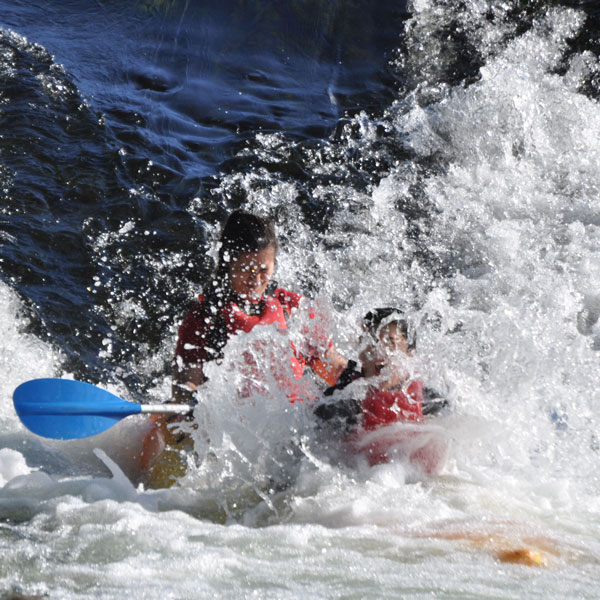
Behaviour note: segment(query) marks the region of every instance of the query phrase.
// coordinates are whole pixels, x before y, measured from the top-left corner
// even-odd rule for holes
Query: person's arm
[[[348,360],[346,366],[333,384],[324,391],[325,396],[332,396],[336,391],[344,389],[354,381],[360,378],[364,377],[362,370],[358,370],[356,361],[352,360]]]
[[[311,357],[308,362],[312,370],[330,386],[334,386],[348,366],[348,361],[336,351],[332,345],[325,352],[323,357]]]
[[[192,403],[195,391],[206,379],[203,369],[203,365],[209,358],[209,352],[214,345],[213,334],[215,326],[214,321],[208,320],[204,300],[200,296],[200,302],[190,310],[179,327],[172,372],[172,401],[176,403]]]
[[[306,308],[309,318],[308,322],[303,329],[306,345],[299,354],[303,356],[309,367],[330,386],[334,385],[347,367],[348,361],[335,350],[329,336],[328,325],[318,311],[310,308]],[[299,309],[303,297],[299,293],[277,288],[274,295],[288,316],[292,311]]]
[[[433,415],[438,413],[450,405],[449,401],[440,394],[437,390],[427,387],[425,387],[423,396],[423,415]]]
[[[180,449],[188,446],[192,443],[189,435],[179,431],[176,424],[193,419],[191,415],[177,415],[162,413],[151,414],[152,426],[143,441],[143,449],[140,464],[143,471],[149,471],[157,460],[168,447]],[[194,404],[194,394],[197,388],[204,380],[202,366],[190,368],[182,368],[178,365],[176,360],[173,368],[171,398],[167,403]]]
[[[203,371],[202,364],[198,364],[193,366],[185,366],[181,367],[176,363],[173,369],[172,401],[176,403],[189,403],[193,402],[194,394],[199,386],[206,380]]]

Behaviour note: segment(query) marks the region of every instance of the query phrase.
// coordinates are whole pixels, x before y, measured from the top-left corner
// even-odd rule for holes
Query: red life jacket
[[[421,380],[415,380],[410,383],[405,393],[402,389],[381,391],[371,386],[363,402],[362,424],[364,429],[371,430],[386,424],[401,421],[419,421],[423,418],[422,408],[424,385]]]
[[[265,296],[256,304],[256,314],[249,314],[243,311],[233,299],[217,309],[201,295],[199,301],[188,313],[180,326],[175,355],[175,364],[181,361],[186,365],[196,365],[222,358],[224,349],[230,337],[240,332],[249,333],[255,326],[276,325],[282,329],[288,329],[287,320],[293,309],[297,308],[302,298],[298,293],[278,288],[272,296]],[[291,342],[290,364],[295,380],[300,379],[307,364],[330,385],[335,384],[335,376],[325,361],[317,355],[304,357]],[[290,392],[291,400],[299,399],[297,392]],[[249,365],[254,361],[248,356]],[[311,320],[316,316],[310,313]],[[317,345],[322,345],[322,339]]]
[[[288,329],[286,317],[290,315],[292,308],[296,308],[301,298],[299,294],[278,289],[274,297],[265,297],[261,300],[262,305],[260,313],[255,315],[250,315],[242,311],[237,304],[232,302],[223,314],[224,319],[229,336],[242,332],[249,333],[256,326],[276,325],[281,329]],[[292,352],[290,356],[290,365],[296,381],[302,377],[306,363],[306,359],[298,353],[293,343],[290,343]],[[298,399],[294,393],[292,399]],[[252,362],[250,356],[247,361]]]
[[[256,315],[243,312],[235,301],[231,300],[218,307],[206,300],[203,296],[199,296],[199,302],[188,312],[179,329],[175,356],[187,365],[202,364],[222,357],[223,350],[229,338],[241,331],[248,333],[257,325],[266,325],[277,324],[283,329],[287,328],[286,320],[292,309],[297,307],[301,298],[300,294],[277,289],[274,296],[265,296],[256,304],[257,308]]]
[[[276,324],[283,329],[287,329],[287,324],[286,317],[290,315],[291,309],[297,307],[300,298],[300,294],[294,294],[295,298],[292,307],[292,297],[288,291],[287,295],[288,303],[283,305],[279,297],[285,302],[286,296],[285,290],[276,290],[277,297],[266,296],[260,301],[261,306],[260,313],[256,314],[248,314],[242,311],[235,302],[231,302],[222,309],[223,318],[224,318],[229,335],[233,335],[241,331],[248,333],[257,325],[267,325]]]
[[[442,469],[447,452],[447,439],[437,439],[429,433],[423,434],[417,430],[402,431],[386,429],[384,426],[399,422],[418,422],[423,420],[422,406],[424,386],[422,380],[414,380],[408,387],[405,394],[402,390],[380,391],[374,388],[370,388],[363,403],[362,428],[349,436],[346,441],[350,449],[365,456],[370,466],[386,463],[398,457],[402,457],[428,475],[438,473]]]

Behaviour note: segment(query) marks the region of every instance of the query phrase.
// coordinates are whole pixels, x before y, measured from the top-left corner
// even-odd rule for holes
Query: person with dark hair
[[[213,277],[198,300],[185,317],[179,329],[173,368],[173,398],[178,401],[189,401],[198,385],[205,381],[203,365],[212,360],[221,358],[228,339],[239,330],[249,331],[257,324],[270,324],[277,321],[283,308],[277,298],[264,296],[274,271],[278,244],[273,224],[270,220],[242,211],[234,211],[224,225],[221,236],[217,265]]]
[[[223,358],[228,341],[234,335],[248,333],[258,326],[273,326],[283,329],[288,327],[287,322],[293,311],[298,308],[302,296],[298,293],[279,288],[268,290],[275,268],[278,244],[272,220],[239,210],[231,214],[222,230],[217,265],[213,276],[196,303],[186,315],[179,329],[173,364],[173,399],[178,402],[192,402],[195,390],[206,380],[204,367],[208,362]],[[290,362],[295,380],[300,379],[307,365],[330,385],[335,384],[348,362],[329,344],[322,356],[316,351],[311,355],[302,354],[290,343]],[[179,448],[185,443],[189,443],[189,437],[182,434],[173,435],[167,424],[176,421],[177,417],[166,418],[154,417],[157,427],[145,444],[142,460],[142,468],[147,470],[166,445]],[[295,393],[293,383],[288,382],[290,401],[301,400]],[[312,346],[316,348],[324,345],[317,343]]]
[[[360,400],[353,398],[344,398],[322,403],[315,409],[315,415],[323,422],[327,422],[330,428],[337,428],[353,450],[362,452],[367,458],[369,464],[373,465],[388,461],[389,438],[382,441],[375,438],[365,446],[357,442],[373,431],[390,424],[400,422],[422,422],[425,416],[438,412],[448,404],[434,391],[425,387],[421,379],[411,377],[408,371],[401,366],[403,357],[411,357],[416,347],[416,336],[404,314],[397,308],[378,308],[367,313],[363,319],[362,349],[359,356],[362,367],[360,371],[356,371],[356,363],[349,362],[349,366],[337,383],[325,392],[326,397],[360,379],[371,380]],[[434,471],[439,463],[421,450],[419,458],[423,464],[428,460],[426,470]]]
[[[363,401],[361,425],[365,430],[372,430],[380,425],[397,421],[421,420],[423,416],[422,408],[424,393],[423,381],[419,379],[411,379],[409,373],[393,362],[396,357],[411,356],[416,346],[415,340],[410,338],[408,324],[400,311],[393,309],[376,309],[365,316],[363,323],[367,339],[366,345],[360,354],[363,376],[367,378],[380,377],[376,385],[371,385]],[[385,375],[381,374],[384,369],[388,369]]]
[[[223,228],[217,266],[213,278],[198,301],[187,314],[179,329],[173,369],[173,397],[179,401],[189,400],[195,389],[205,381],[203,366],[210,361],[222,358],[224,349],[231,336],[240,333],[248,333],[256,326],[275,325],[283,329],[287,328],[287,321],[293,310],[297,308],[302,297],[299,293],[277,288],[268,294],[269,284],[275,269],[278,242],[272,221],[247,212],[234,211]],[[328,383],[334,383],[346,366],[346,362],[330,345],[325,357],[315,356],[303,356],[292,346],[291,362],[296,378],[300,378],[306,365],[310,366]]]

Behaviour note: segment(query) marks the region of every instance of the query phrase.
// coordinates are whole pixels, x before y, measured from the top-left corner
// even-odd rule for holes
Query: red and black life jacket
[[[241,301],[233,296],[219,306],[200,295],[199,301],[188,313],[180,326],[175,355],[175,363],[182,361],[184,365],[199,365],[214,360],[222,358],[224,349],[229,339],[240,332],[248,333],[257,326],[276,325],[283,330],[288,328],[287,320],[292,311],[297,308],[302,298],[301,294],[278,288],[272,296],[265,296],[258,302],[253,303]],[[295,345],[291,343],[290,363],[295,379],[300,379],[307,364],[330,385],[335,384],[335,379],[320,356],[304,356],[296,350]],[[312,312],[309,317],[314,318]]]
[[[361,422],[364,430],[372,430],[384,425],[400,421],[417,421],[422,420],[423,416],[422,410],[424,387],[422,380],[413,380],[405,390],[399,389],[383,391],[370,387],[362,405],[363,411]]]

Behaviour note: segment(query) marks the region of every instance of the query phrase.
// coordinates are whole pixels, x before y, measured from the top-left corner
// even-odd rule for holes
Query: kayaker
[[[204,365],[211,361],[222,358],[227,342],[233,335],[248,333],[256,326],[272,325],[284,329],[293,311],[298,308],[302,297],[299,293],[279,288],[268,290],[275,269],[278,244],[273,221],[242,211],[235,211],[228,219],[222,231],[217,267],[213,278],[197,302],[186,315],[179,329],[173,368],[173,397],[178,401],[189,400],[191,395],[205,380]],[[319,355],[324,339],[314,341],[310,355],[303,355],[290,345],[290,362],[296,378],[302,377],[305,366],[310,366],[330,385],[335,383],[347,364],[346,360],[337,353],[331,344]]]
[[[433,390],[425,387],[422,379],[413,377],[407,368],[416,346],[416,334],[411,330],[404,314],[397,308],[379,308],[369,312],[363,319],[362,349],[359,355],[362,368],[357,371],[356,364],[350,361],[344,374],[337,383],[325,392],[325,396],[333,396],[332,400],[322,402],[315,410],[316,416],[344,436],[353,435],[358,431],[367,432],[395,422],[422,421],[424,416],[438,412],[447,405],[447,401],[443,399]],[[361,379],[367,386],[358,388],[349,384]],[[338,391],[346,389],[346,395]]]
[[[229,340],[234,336],[249,333],[255,326],[268,326],[286,329],[288,320],[299,307],[302,297],[299,293],[277,288],[271,291],[269,285],[275,269],[278,243],[273,222],[269,219],[239,210],[231,214],[222,230],[216,271],[196,303],[186,315],[179,329],[173,365],[173,400],[177,402],[191,402],[197,388],[206,381],[205,366],[211,361],[223,358]],[[289,348],[289,360],[294,380],[300,380],[307,365],[330,385],[334,385],[347,366],[347,361],[336,351],[324,332],[319,332],[316,339],[307,339],[300,353],[292,343]],[[157,427],[146,440],[141,468],[148,470],[167,445],[178,448],[190,443],[186,436],[179,433],[173,434],[169,425],[178,418],[154,417]],[[302,400],[295,392],[293,381],[282,381],[290,401]],[[249,358],[247,367],[251,370],[256,367]]]

